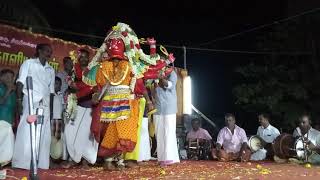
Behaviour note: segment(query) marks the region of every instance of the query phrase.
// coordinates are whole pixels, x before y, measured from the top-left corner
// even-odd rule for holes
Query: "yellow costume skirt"
[[[130,115],[128,119],[121,120],[113,122],[107,122],[107,125],[106,130],[99,149],[99,155],[105,157],[133,151],[136,145],[137,141],[137,135],[139,115],[139,99],[132,99],[134,100],[130,100],[130,104],[131,110]]]

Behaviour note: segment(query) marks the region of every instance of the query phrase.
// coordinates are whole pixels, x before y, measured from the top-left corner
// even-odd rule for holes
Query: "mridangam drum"
[[[262,141],[260,137],[256,135],[252,136],[249,138],[248,145],[252,152],[254,152],[258,151],[258,150],[263,148]]]
[[[190,140],[189,143],[188,147],[187,152],[188,159],[199,160],[208,160],[211,152],[211,143],[209,140],[201,139],[193,139],[195,140]]]
[[[296,153],[296,155],[298,159],[305,160],[306,158],[307,155],[308,157],[308,150],[306,149],[306,145],[303,143],[305,143],[302,137],[298,138],[295,142],[295,148],[294,146]]]
[[[295,150],[295,140],[293,136],[290,134],[284,133],[280,135],[279,135],[274,141],[272,145],[273,151],[274,151],[274,155],[278,156],[280,158],[284,159],[288,158],[295,157],[297,156],[297,152]]]

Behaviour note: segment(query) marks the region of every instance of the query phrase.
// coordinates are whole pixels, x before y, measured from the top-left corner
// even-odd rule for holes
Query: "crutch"
[[[37,160],[37,164],[39,161],[40,148],[41,136],[42,128],[44,117],[44,112],[43,108],[37,108],[36,111],[37,118],[36,123],[36,148]]]
[[[26,80],[28,95],[29,113],[27,120],[30,125],[30,131],[31,153],[31,157],[30,168],[29,177],[31,180],[35,180],[39,179],[38,174],[37,164],[37,160],[36,139],[36,131],[35,122],[37,119],[35,113],[34,115],[33,98],[33,87],[32,78],[31,76],[27,76]]]

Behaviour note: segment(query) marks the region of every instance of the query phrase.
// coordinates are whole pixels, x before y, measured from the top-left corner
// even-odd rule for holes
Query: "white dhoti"
[[[82,158],[86,159],[89,163],[93,164],[95,163],[97,158],[98,144],[95,139],[92,135],[90,130],[92,119],[91,112],[92,114],[92,109],[90,108],[86,108],[79,106],[77,106],[77,114],[74,121],[69,121],[65,126],[64,134],[65,136],[66,144],[68,153],[72,160],[78,163],[80,162]]]
[[[23,102],[23,113],[20,118],[20,122],[18,126],[15,144],[14,148],[14,152],[12,160],[12,167],[26,169],[30,169],[31,157],[31,150],[30,129],[30,125],[27,121],[27,118],[29,115],[28,103],[27,96],[25,96]],[[41,134],[40,141],[39,155],[38,168],[45,169],[49,169],[50,148],[51,140],[50,116],[49,106],[48,103],[43,103],[44,105],[40,107],[44,109],[44,117],[43,121]],[[38,103],[34,105],[35,110],[39,107]]]
[[[154,115],[155,125],[155,130],[157,141],[157,153],[158,161],[162,163],[168,164],[180,162],[178,151],[176,133],[176,114],[171,114],[169,115]]]
[[[250,160],[257,161],[264,160],[266,158],[267,150],[263,149],[259,149],[259,150],[255,152],[252,154],[251,155]]]
[[[151,158],[150,140],[149,136],[148,123],[148,118],[143,118],[142,121],[141,125],[140,138],[139,158],[138,159],[139,162],[144,161],[149,161]]]
[[[7,164],[11,161],[13,155],[14,145],[14,136],[11,124],[3,120],[0,120],[0,166],[3,166]]]

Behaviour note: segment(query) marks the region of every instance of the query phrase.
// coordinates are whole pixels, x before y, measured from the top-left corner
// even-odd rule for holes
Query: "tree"
[[[313,42],[317,40],[312,34],[307,31],[308,25],[311,21],[305,19],[284,24],[280,24],[270,29],[271,30],[258,38],[256,46],[259,50],[263,51],[274,52],[274,55],[264,55],[252,59],[250,63],[236,68],[235,72],[240,75],[241,79],[233,89],[233,93],[236,99],[236,105],[245,111],[250,113],[269,112],[278,121],[277,124],[284,127],[288,130],[294,127],[299,115],[304,112],[311,112],[316,115],[319,110],[320,90],[318,73],[320,64],[314,56],[316,48],[312,47]],[[276,52],[305,52],[313,50],[311,54],[292,54],[280,55]]]

